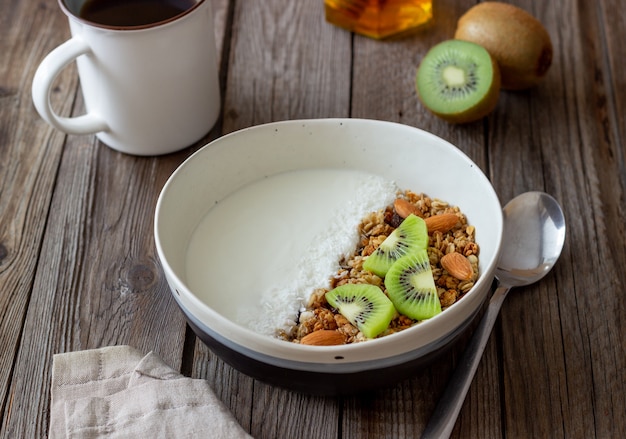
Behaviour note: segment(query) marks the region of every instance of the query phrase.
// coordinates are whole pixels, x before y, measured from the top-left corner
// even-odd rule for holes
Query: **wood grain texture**
[[[626,438],[626,294],[626,223],[626,99],[626,21],[621,0],[510,1],[541,19],[551,36],[555,55],[549,74],[537,88],[520,92],[502,92],[496,110],[482,121],[462,126],[449,125],[425,111],[414,90],[415,70],[429,47],[452,36],[457,19],[475,0],[436,0],[432,26],[400,40],[374,41],[325,23],[322,0],[296,2],[288,0],[246,1],[213,0],[223,105],[222,114],[214,129],[193,146],[175,154],[154,158],[139,158],[117,153],[89,136],[63,136],[40,119],[30,101],[32,74],[46,53],[69,37],[66,20],[55,1],[17,2],[0,1],[0,189],[0,438],[45,438],[48,427],[51,361],[55,353],[128,343],[145,352],[154,351],[170,365],[191,377],[205,379],[243,427],[256,438],[416,438],[421,434],[477,322],[445,354],[401,383],[366,395],[322,398],[291,392],[249,378],[223,362],[192,334],[169,292],[155,251],[152,224],[157,195],[168,177],[182,161],[208,141],[235,130],[262,123],[288,119],[332,117],[358,117],[393,121],[425,129],[455,144],[483,169],[503,203],[522,192],[538,189],[552,194],[564,207],[568,228],[563,255],[554,269],[541,283],[509,293],[451,437],[456,438]],[[85,112],[75,69],[71,66],[58,77],[50,100],[63,116]]]
[[[166,179],[191,151],[185,151],[162,158],[136,158],[113,151],[89,136],[69,136],[63,145],[63,137],[46,126],[45,132],[59,139],[56,149],[58,159],[44,162],[59,167],[48,170],[49,177],[45,188],[25,187],[24,193],[49,198],[29,203],[28,220],[38,219],[44,232],[43,242],[35,243],[30,263],[38,264],[34,280],[21,279],[28,308],[26,314],[10,319],[16,326],[14,345],[21,339],[21,345],[15,356],[11,386],[6,393],[2,433],[9,437],[45,437],[48,426],[49,388],[51,361],[54,353],[119,344],[129,344],[145,352],[153,351],[174,368],[180,368],[186,325],[169,292],[156,255],[152,227],[157,196]],[[48,42],[27,73],[31,78],[37,64],[43,56],[67,37],[67,22],[54,1],[41,15],[55,18],[48,31],[59,37]],[[67,74],[73,86],[70,91],[57,87],[56,93],[75,105],[74,114],[82,114],[85,110],[77,87],[76,72],[69,68]],[[22,146],[23,152],[45,151],[35,139],[33,149]],[[29,90],[24,87],[24,98],[33,114]],[[224,24],[217,25],[219,43],[223,42]],[[38,164],[40,158],[24,165],[31,168]],[[216,7],[217,20],[226,16]],[[36,114],[27,117],[41,124]],[[10,116],[6,118],[23,121],[27,118]],[[2,354],[3,361],[12,357]],[[36,237],[31,231],[27,236]]]
[[[11,381],[19,371],[13,366],[22,338],[23,326],[31,299],[30,297],[55,181],[62,150],[63,137],[37,118],[30,98],[30,80],[41,57],[55,46],[65,35],[55,33],[61,20],[50,16],[51,1],[33,8],[23,3],[10,8],[11,13],[2,14],[0,46],[0,204],[0,328],[0,413],[14,414],[17,404]],[[68,114],[72,105],[77,82],[70,71],[57,78],[50,103],[62,114]]]
[[[624,231],[623,216],[624,184],[618,177],[620,164],[615,161],[623,147],[614,136],[616,129],[609,124],[617,117],[605,103],[614,92],[605,84],[605,76],[612,76],[600,43],[606,38],[599,27],[598,5],[579,2],[565,2],[558,6],[540,2],[519,2],[520,6],[534,13],[546,26],[551,35],[557,56],[546,80],[533,91],[505,96],[506,110],[496,112],[498,118],[490,142],[501,146],[492,148],[493,182],[502,191],[509,187],[506,198],[528,189],[545,190],[562,202],[569,225],[563,255],[553,273],[541,283],[511,296],[502,316],[505,431],[511,437],[621,437],[625,427],[612,407],[623,405],[625,377],[624,340],[616,333],[623,330],[625,308],[622,294],[624,257]]]
[[[224,133],[257,124],[289,119],[300,119],[326,117],[347,117],[349,113],[350,89],[350,35],[324,22],[323,3],[316,1],[298,2],[280,0],[273,2],[235,2],[235,9],[224,113]]]

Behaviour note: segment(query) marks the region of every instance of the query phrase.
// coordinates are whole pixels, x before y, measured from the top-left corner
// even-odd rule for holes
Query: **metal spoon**
[[[486,311],[437,406],[423,434],[421,439],[442,438],[449,438],[458,416],[503,302],[512,287],[529,285],[543,278],[551,269],[559,257],[563,246],[566,226],[563,213],[557,201],[549,195],[542,192],[526,192],[512,199],[504,208],[503,246],[496,273],[498,284]]]

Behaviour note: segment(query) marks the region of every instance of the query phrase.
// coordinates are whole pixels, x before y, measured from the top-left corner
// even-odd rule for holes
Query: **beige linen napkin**
[[[53,359],[51,398],[50,438],[235,438],[251,438],[236,421],[234,417],[214,394],[207,381],[185,377],[168,367],[153,353],[144,355],[130,346],[114,346],[99,349],[58,354]]]

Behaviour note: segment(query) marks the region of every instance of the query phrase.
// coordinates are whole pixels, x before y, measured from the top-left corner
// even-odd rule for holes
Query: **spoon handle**
[[[422,435],[422,439],[442,439],[449,438],[457,419],[489,338],[503,302],[511,287],[498,285],[491,299],[487,309],[479,325],[476,329],[443,394],[439,401],[431,418]]]

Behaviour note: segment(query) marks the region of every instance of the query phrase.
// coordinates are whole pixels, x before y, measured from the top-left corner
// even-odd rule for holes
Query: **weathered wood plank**
[[[119,344],[129,344],[145,352],[153,351],[174,368],[181,367],[186,326],[182,314],[177,309],[161,273],[154,246],[153,227],[154,209],[159,191],[171,173],[194,148],[164,157],[140,158],[117,153],[100,143],[92,136],[71,136],[67,141],[58,174],[56,182],[50,181],[47,185],[55,189],[36,275],[25,319],[21,346],[16,360],[2,433],[9,437],[43,437],[47,433],[51,358],[54,353]],[[50,27],[50,34],[63,35],[67,26],[64,18]],[[224,19],[226,2],[217,3],[216,20]],[[31,123],[39,117],[32,114],[27,117],[14,118],[22,123]],[[79,95],[74,115],[84,113],[84,107]],[[224,24],[218,23],[219,43],[223,42]],[[73,92],[67,93],[71,103],[78,89],[73,86]],[[55,11],[48,16],[62,15],[55,5]],[[38,131],[49,132],[47,127]],[[46,47],[44,54],[53,47]]]
[[[610,124],[619,119],[605,103],[614,100],[614,91],[605,81],[610,75],[601,43],[606,39],[600,27],[599,5],[582,2],[564,2],[558,6],[542,2],[516,2],[534,14],[546,25],[555,46],[554,64],[545,81],[533,91],[506,95],[503,104],[507,111],[499,113],[490,139],[493,174],[496,185],[506,199],[526,190],[545,190],[564,202],[568,231],[563,256],[552,274],[540,284],[512,294],[503,311],[502,324],[504,426],[508,437],[620,437],[624,435],[624,418],[611,410],[614,405],[623,407],[625,378],[623,327],[625,309],[622,297],[625,234],[623,220],[624,184],[615,180],[620,164],[614,161],[615,153],[624,148],[615,137],[617,129]],[[612,32],[624,31],[612,27]]]
[[[623,14],[617,12],[623,9],[623,2],[616,0],[605,0],[597,4],[597,33],[589,37],[599,41],[596,45],[589,47],[589,52],[602,60],[602,77],[589,100],[590,106],[598,108],[594,112],[594,122],[600,142],[591,143],[599,181],[598,193],[593,193],[602,200],[598,213],[602,222],[597,223],[599,248],[593,250],[599,252],[599,262],[604,270],[598,278],[597,289],[598,295],[593,301],[599,300],[602,304],[600,312],[595,315],[591,342],[598,345],[591,359],[601,358],[594,365],[594,393],[604,396],[596,411],[602,426],[601,431],[611,432],[615,437],[626,436],[626,421],[615,408],[626,406],[626,337],[626,303],[623,292],[626,285],[626,274],[623,268],[626,264],[626,225],[624,221],[626,214],[626,86],[623,73],[626,68],[626,23]],[[589,136],[587,141],[594,142],[594,138]],[[604,312],[607,316],[606,321],[601,317]],[[620,422],[613,422],[612,418],[619,418]],[[608,267],[604,267],[607,260],[611,261]]]
[[[238,2],[237,6],[231,46],[224,118],[224,133],[253,125],[281,120],[291,119],[348,116],[350,93],[350,37],[325,22],[322,2],[296,2],[283,0],[274,2]]]
[[[9,392],[10,381],[15,373],[14,362],[19,346],[37,264],[54,184],[62,152],[63,137],[38,118],[31,102],[30,89],[31,78],[41,58],[66,37],[67,33],[58,31],[64,19],[49,13],[57,4],[52,0],[40,3],[36,9],[29,3],[11,4],[3,0],[1,4],[2,10],[11,11],[2,15],[0,26],[0,152],[0,400],[1,424],[5,422],[5,413],[11,413],[13,394]],[[69,114],[74,99],[73,93],[78,82],[70,70],[60,75],[55,84],[56,88],[51,97],[52,106],[62,114]]]
[[[33,379],[33,377],[48,377],[53,353],[119,344],[130,344],[146,352],[152,350],[174,367],[179,367],[185,327],[183,317],[178,313],[163,280],[158,274],[152,234],[152,215],[158,189],[167,175],[160,171],[156,159],[138,159],[117,153],[89,138],[72,140],[68,142],[59,173],[43,246],[24,327],[24,333],[11,386],[13,409],[6,431],[16,436],[39,437],[47,429],[45,416],[49,402],[49,379]]]
[[[320,437],[329,438],[339,437],[339,420],[340,407],[336,398],[328,397],[319,397],[300,394],[264,384],[256,381],[254,385],[254,402],[252,416],[251,434],[257,439],[290,438],[315,439]]]
[[[557,298],[547,292],[554,289],[554,276],[550,275],[539,284],[523,289],[514,289],[503,308],[499,331],[503,354],[501,359],[503,376],[504,426],[505,435],[514,437],[563,435],[563,411],[567,409],[567,401],[563,393],[561,330],[553,327],[552,315],[558,308]],[[550,11],[535,2],[516,2],[519,6],[536,16],[543,22],[551,36],[555,47],[555,58],[547,77],[537,88],[523,92],[504,92],[499,103],[502,110],[495,115],[489,137],[490,153],[493,180],[504,202],[525,191],[534,190],[546,191],[561,199],[554,177],[559,175],[547,170],[555,153],[552,149],[570,140],[552,138],[550,124],[562,122],[557,118],[565,113],[563,100],[553,98],[565,92],[558,79],[562,71],[562,46]],[[568,136],[567,130],[557,132],[559,136]]]

